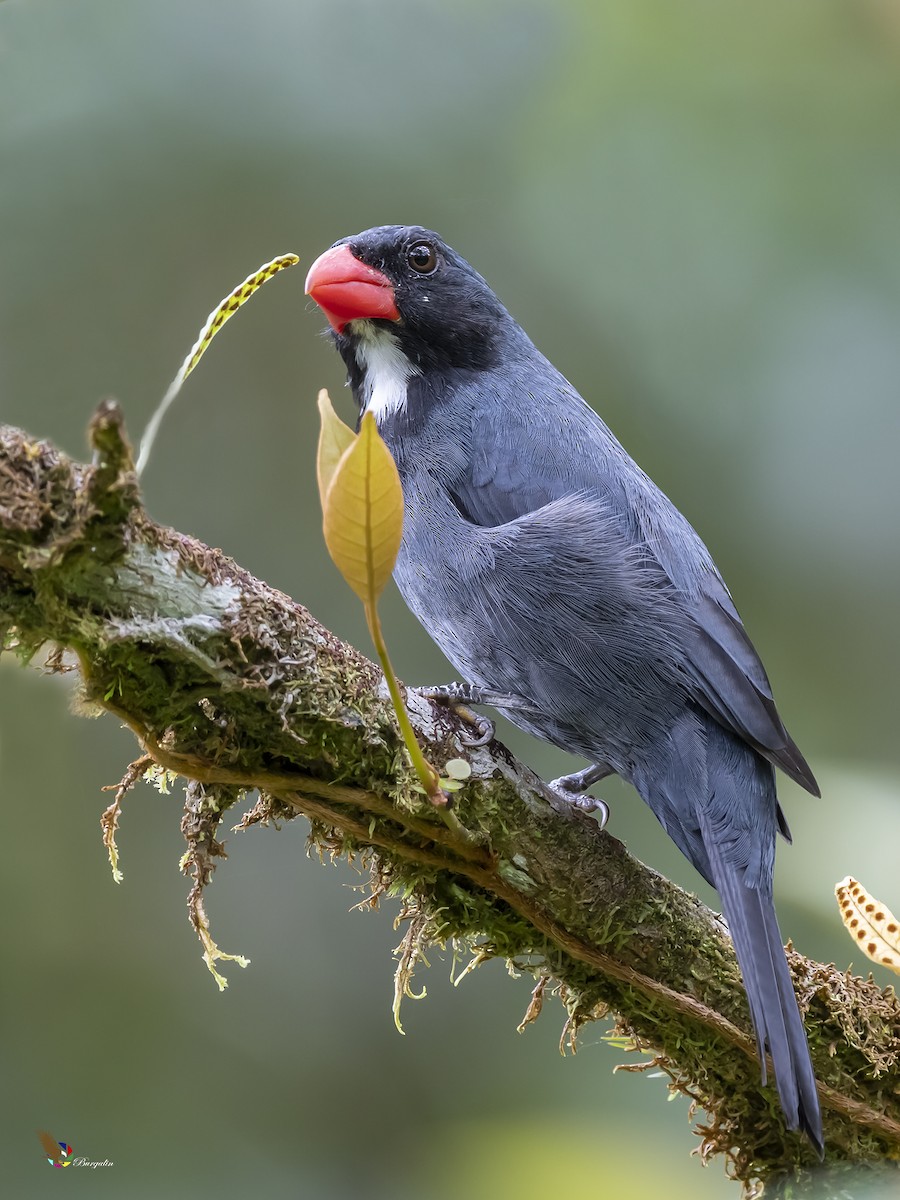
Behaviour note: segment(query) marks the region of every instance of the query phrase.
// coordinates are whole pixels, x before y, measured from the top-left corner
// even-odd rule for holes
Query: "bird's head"
[[[307,277],[306,290],[326,315],[353,380],[354,366],[363,366],[373,347],[380,347],[380,354],[402,355],[415,375],[444,369],[479,370],[493,366],[502,340],[517,326],[482,277],[435,233],[419,226],[380,226],[338,241],[314,262]]]

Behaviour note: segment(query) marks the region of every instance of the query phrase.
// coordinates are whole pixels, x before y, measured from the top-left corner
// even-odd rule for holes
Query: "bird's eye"
[[[413,245],[407,253],[407,262],[412,269],[421,274],[430,274],[437,266],[437,256],[433,246],[426,242],[420,242]]]

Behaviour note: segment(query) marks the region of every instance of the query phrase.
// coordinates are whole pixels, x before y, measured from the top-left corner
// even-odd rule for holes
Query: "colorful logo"
[[[56,1141],[47,1131],[39,1131],[38,1136],[47,1155],[47,1162],[55,1168],[63,1168],[71,1165],[73,1150],[72,1146],[62,1141]]]

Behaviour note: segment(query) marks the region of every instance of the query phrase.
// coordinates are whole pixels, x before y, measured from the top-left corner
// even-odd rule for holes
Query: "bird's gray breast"
[[[672,716],[680,637],[678,610],[670,601],[668,581],[648,565],[614,513],[595,495],[574,492],[494,529],[477,526],[460,514],[449,491],[425,468],[405,471],[406,528],[394,577],[408,605],[466,681],[527,698],[534,706],[532,717],[510,716],[529,730],[586,757],[604,752],[612,762],[626,762],[638,744],[662,735]]]

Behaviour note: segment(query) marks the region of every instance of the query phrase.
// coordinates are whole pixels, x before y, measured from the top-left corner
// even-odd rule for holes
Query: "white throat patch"
[[[375,329],[369,321],[359,320],[350,323],[356,339],[355,356],[364,376],[362,412],[371,411],[378,423],[383,418],[402,411],[406,404],[408,380],[419,373],[403,352],[396,337],[386,330]]]

